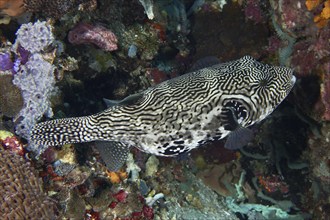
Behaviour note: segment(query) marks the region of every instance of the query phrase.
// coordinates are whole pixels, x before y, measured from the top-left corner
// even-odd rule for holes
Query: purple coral
[[[68,37],[69,42],[73,44],[93,44],[106,51],[113,51],[118,49],[117,43],[118,41],[116,36],[113,32],[106,28],[100,25],[94,25],[96,26],[86,23],[79,23],[69,32]]]
[[[44,115],[48,117],[52,117],[53,113],[51,108],[49,99],[52,94],[53,89],[55,84],[55,79],[53,74],[55,67],[43,59],[41,54],[36,53],[31,56],[28,61],[25,65],[21,65],[18,72],[14,76],[13,83],[21,89],[23,100],[24,98],[24,107],[16,117],[16,118],[21,119],[17,121],[16,129],[16,133],[24,138],[29,139],[30,135],[30,132],[38,120]]]
[[[9,53],[0,53],[0,71],[4,71],[12,69],[14,64],[13,63],[11,59],[11,57]]]

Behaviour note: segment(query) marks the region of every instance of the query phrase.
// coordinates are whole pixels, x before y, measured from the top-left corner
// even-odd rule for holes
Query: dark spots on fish
[[[172,143],[176,144],[181,145],[179,144],[184,144],[184,141],[182,140],[178,141],[175,141]]]
[[[198,144],[201,145],[205,143],[205,140],[202,140],[198,141]]]
[[[209,134],[207,134],[207,138],[210,138],[212,136]]]
[[[165,143],[163,146],[163,148],[167,148],[169,144],[170,143]]]

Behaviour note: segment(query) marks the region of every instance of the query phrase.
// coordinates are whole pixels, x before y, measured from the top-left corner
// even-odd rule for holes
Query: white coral
[[[17,37],[14,46],[13,44],[13,49],[16,51],[19,45],[23,47],[23,48],[31,53],[36,53],[40,52],[46,48],[48,46],[53,43],[54,39],[54,36],[52,32],[52,26],[47,23],[48,22],[42,21],[38,21],[34,23],[23,24],[16,32]]]

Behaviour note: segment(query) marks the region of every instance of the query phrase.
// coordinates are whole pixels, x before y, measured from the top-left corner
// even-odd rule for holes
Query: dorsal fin
[[[128,96],[121,100],[112,100],[103,98],[103,100],[109,109],[110,106],[111,107],[118,105],[128,105],[136,103],[139,100],[143,97],[143,93],[141,92],[139,93],[133,94]]]

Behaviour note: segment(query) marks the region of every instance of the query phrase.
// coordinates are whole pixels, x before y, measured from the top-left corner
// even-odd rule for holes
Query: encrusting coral
[[[73,44],[93,44],[106,51],[113,51],[118,49],[117,43],[118,41],[116,35],[111,31],[104,27],[100,25],[92,25],[88,23],[79,23],[69,32],[68,37],[69,42]]]

